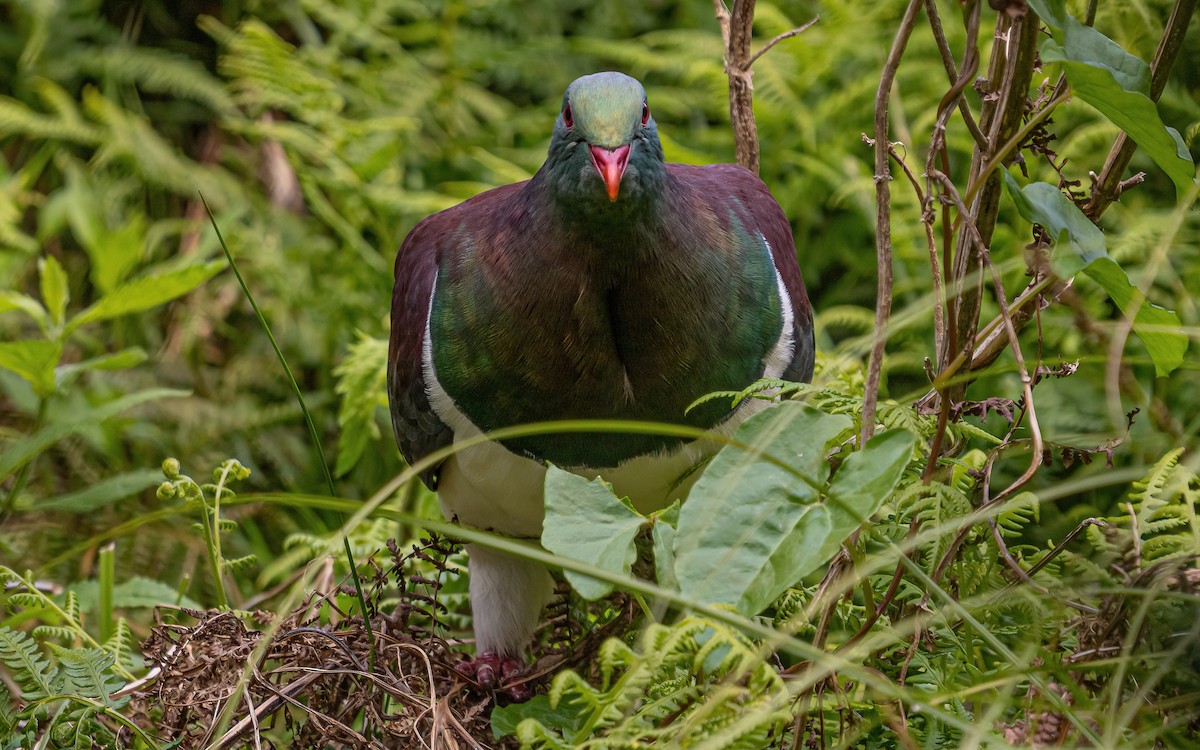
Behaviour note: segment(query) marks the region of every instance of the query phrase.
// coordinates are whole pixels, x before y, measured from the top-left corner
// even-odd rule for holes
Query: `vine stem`
[[[14,510],[16,506],[16,502],[28,479],[33,461],[27,461],[20,469],[14,480],[13,486],[6,496],[2,514],[0,514],[0,520]],[[38,406],[33,429],[30,434],[37,433],[45,424],[48,408],[49,396],[38,396]]]
[[[877,284],[874,337],[868,367],[861,421],[860,446],[864,446],[874,433],[876,408],[893,293],[890,211],[890,185],[888,123],[888,103],[899,65],[908,41],[915,27],[922,0],[910,0],[883,69],[875,101],[874,134],[874,179],[876,187],[876,236]]]

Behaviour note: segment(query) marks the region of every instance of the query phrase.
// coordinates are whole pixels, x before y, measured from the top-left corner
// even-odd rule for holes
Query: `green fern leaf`
[[[57,693],[55,684],[59,671],[50,664],[49,660],[39,649],[36,642],[26,634],[12,629],[6,626],[0,626],[0,659],[11,672],[15,681],[22,689],[21,698],[26,701],[36,701]]]

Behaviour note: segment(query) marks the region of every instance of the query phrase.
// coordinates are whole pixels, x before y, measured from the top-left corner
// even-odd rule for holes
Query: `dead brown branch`
[[[876,408],[892,300],[891,208],[890,201],[889,139],[888,106],[892,88],[903,53],[914,28],[922,0],[910,0],[884,66],[875,101],[874,134],[874,179],[876,187],[876,238],[877,284],[874,337],[868,367],[861,422],[860,445],[865,445],[874,433]]]

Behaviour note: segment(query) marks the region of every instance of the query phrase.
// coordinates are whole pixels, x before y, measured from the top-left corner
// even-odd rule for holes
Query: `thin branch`
[[[955,202],[970,237],[976,244],[976,250],[981,261],[989,270],[992,277],[997,303],[1000,309],[1000,317],[1015,359],[1022,384],[1025,410],[1028,416],[1028,425],[1033,442],[1033,458],[1030,466],[1020,477],[994,499],[995,503],[1014,493],[1032,478],[1040,465],[1043,443],[1032,393],[1033,381],[1028,372],[1021,349],[1000,275],[991,259],[990,250],[948,175],[938,172],[931,175],[943,184],[946,196]]]
[[[755,0],[735,0],[731,11],[722,0],[713,0],[715,13],[721,32],[725,51],[724,68],[729,84],[730,115],[734,133],[736,162],[758,174],[760,161],[760,149],[753,107],[752,64],[780,41],[799,35],[818,21],[818,16],[802,26],[783,33],[770,40],[757,53],[751,54],[751,42]]]
[[[893,144],[888,144],[888,152],[902,170],[916,194],[918,202],[922,207],[922,224],[924,228],[929,252],[934,295],[934,318],[935,348],[940,349],[943,343],[941,338],[945,335],[944,316],[944,299],[941,272],[939,265],[936,240],[934,235],[933,224],[934,218],[930,200],[921,188],[917,179]],[[863,136],[868,145],[873,145],[872,140]]]
[[[757,174],[759,170],[759,144],[752,103],[752,73],[749,66],[751,35],[755,0],[738,0],[729,11],[722,0],[714,0],[715,11],[725,45],[724,69],[728,79],[731,120],[734,131],[736,162]]]
[[[877,287],[875,321],[875,334],[869,361],[862,415],[860,446],[864,446],[873,434],[884,350],[892,300],[892,272],[890,209],[890,186],[888,122],[888,105],[892,88],[902,55],[915,26],[922,0],[910,0],[884,66],[875,102],[874,143],[874,178],[876,186],[876,225]]]
[[[962,287],[952,305],[955,329],[948,338],[960,351],[973,349],[977,330],[983,283],[982,258],[978,248],[990,244],[999,209],[1001,182],[994,170],[1007,148],[999,148],[1020,131],[1033,70],[1040,21],[1034,13],[1015,18],[999,13],[988,77],[995,89],[994,96],[985,98],[979,127],[988,135],[988,148],[974,148],[968,182],[970,186],[963,202],[967,210],[958,216],[959,226],[969,214],[983,245],[968,233],[960,234],[957,241],[951,278]],[[941,396],[955,402],[962,398],[967,384],[966,380],[950,384]],[[959,353],[948,348],[938,354],[942,368]]]
[[[811,20],[801,26],[782,33],[773,38],[769,41],[756,53],[751,56],[747,64],[748,66],[752,66],[758,59],[778,43],[787,39],[797,36],[807,30],[819,21],[819,15],[813,17]]]
[[[939,109],[946,103],[955,101],[969,131],[978,146],[985,147],[987,142],[986,136],[981,131],[965,98],[960,94],[974,78],[978,68],[979,58],[977,42],[977,36],[980,11],[978,2],[972,5],[968,22],[968,41],[964,54],[963,71],[961,76],[957,71],[949,45],[934,0],[925,0],[925,11],[928,19],[952,88],[943,99]]]

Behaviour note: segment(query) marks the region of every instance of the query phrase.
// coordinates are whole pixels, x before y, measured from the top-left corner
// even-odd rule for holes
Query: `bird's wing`
[[[447,247],[467,236],[477,243],[489,241],[496,233],[487,230],[505,216],[507,203],[524,182],[487,191],[451,208],[432,215],[419,222],[402,243],[395,262],[395,284],[393,289],[387,384],[393,427],[400,452],[410,465],[452,442],[454,431],[437,414],[431,404],[423,359],[430,309],[439,265]],[[431,489],[436,489],[439,465],[421,471],[420,478]]]
[[[395,284],[393,289],[387,384],[393,428],[402,455],[410,465],[452,441],[453,432],[436,414],[431,405],[423,370],[423,350],[430,305],[438,266],[438,240],[447,228],[443,214],[436,214],[423,220],[411,231],[402,244],[395,262]],[[431,467],[421,473],[421,480],[432,489],[436,489],[437,467]]]
[[[812,376],[815,348],[811,307],[799,265],[790,224],[783,210],[762,180],[745,168],[736,165],[720,164],[704,168],[713,190],[722,190],[736,199],[734,209],[745,227],[762,233],[770,248],[774,264],[783,282],[792,306],[795,347],[791,361],[782,374],[783,379],[798,382],[808,382]]]

